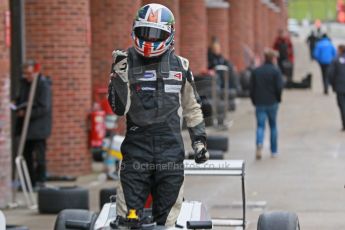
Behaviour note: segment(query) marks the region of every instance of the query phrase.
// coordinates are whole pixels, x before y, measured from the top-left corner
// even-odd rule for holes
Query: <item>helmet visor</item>
[[[145,41],[152,42],[164,41],[165,40],[170,36],[170,33],[166,31],[157,28],[147,27],[136,27],[134,30],[135,35],[140,39]]]

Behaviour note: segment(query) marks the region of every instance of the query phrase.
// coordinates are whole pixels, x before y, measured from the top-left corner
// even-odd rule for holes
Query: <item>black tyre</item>
[[[212,117],[212,106],[210,100],[205,97],[201,97],[201,108],[205,119],[207,117]]]
[[[212,93],[211,89],[212,83],[212,76],[199,76],[201,77],[195,76],[194,81],[195,79],[195,84],[197,92],[198,92],[199,96],[203,97],[203,96],[207,97],[211,97]]]
[[[89,230],[93,230],[97,217],[97,215],[93,212],[86,210],[71,209],[68,209],[61,211],[58,215],[55,223],[54,230],[67,230],[76,229]]]
[[[258,223],[257,230],[300,230],[299,222],[298,217],[295,213],[289,212],[277,211],[279,212],[269,212],[261,214],[259,218]]]
[[[96,162],[103,162],[104,158],[104,152],[102,148],[95,148],[91,150],[93,160]]]
[[[237,97],[237,93],[236,89],[229,89],[228,96],[229,96],[228,99],[231,100],[235,99]]]
[[[250,82],[251,76],[252,73],[250,69],[247,69],[243,71],[239,74],[241,75],[240,78],[240,83],[243,90],[249,90],[250,86]]]
[[[208,150],[210,155],[210,159],[217,160],[224,159],[224,152],[220,150]]]
[[[117,193],[117,191],[115,187],[111,188],[105,188],[100,190],[99,202],[100,206],[100,210],[102,209],[103,205],[110,202],[110,196],[116,195]]]
[[[228,111],[235,111],[236,109],[236,104],[235,100],[229,100],[228,109]]]
[[[210,150],[220,150],[226,152],[228,151],[229,142],[229,138],[228,137],[220,136],[208,136],[207,139],[207,148]]]
[[[6,225],[6,230],[29,230],[29,228],[25,226],[10,225]]]
[[[82,188],[74,186],[75,187],[65,187],[47,188],[43,188],[38,191],[38,208],[40,213],[52,214],[56,214],[65,209],[89,209],[89,193],[87,189]]]
[[[216,160],[216,159],[220,160],[218,159],[224,159],[224,153],[223,151],[215,150],[208,150],[210,155],[210,159]],[[187,159],[194,159],[194,152],[189,152],[187,156]]]

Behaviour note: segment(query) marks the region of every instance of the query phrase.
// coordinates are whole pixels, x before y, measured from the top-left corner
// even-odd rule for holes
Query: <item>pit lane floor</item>
[[[240,99],[237,112],[228,114],[228,117],[234,123],[229,130],[220,132],[210,128],[207,134],[222,134],[230,137],[230,151],[225,157],[231,159],[246,159],[247,174],[246,179],[248,207],[247,214],[249,223],[247,229],[252,230],[256,229],[256,224],[259,214],[264,211],[275,210],[288,210],[298,212],[302,230],[336,230],[345,229],[345,221],[344,217],[345,209],[345,133],[340,132],[340,118],[336,103],[334,94],[325,97],[322,93],[320,72],[318,65],[309,61],[308,51],[301,38],[295,40],[296,62],[295,79],[299,80],[307,72],[313,72],[313,85],[312,90],[301,91],[295,90],[285,90],[283,97],[283,102],[280,107],[279,114],[279,148],[280,156],[275,159],[270,158],[269,151],[268,135],[266,131],[265,153],[262,160],[257,162],[254,158],[255,148],[255,128],[254,109],[248,99]],[[240,178],[234,178],[197,177],[193,178],[186,178],[185,197],[190,200],[200,200],[206,203],[213,216],[218,217],[236,216],[240,217],[241,213],[240,200]],[[4,211],[8,223],[28,226],[32,230],[46,230],[53,229],[55,215],[40,215],[35,211],[16,209]],[[92,210],[98,211],[98,197],[100,188],[114,186],[116,182],[98,183],[97,179],[100,169],[99,165],[95,165],[95,173],[78,178],[77,184],[90,187],[90,205]],[[185,148],[189,148],[188,141]],[[184,135],[188,137],[186,131]]]

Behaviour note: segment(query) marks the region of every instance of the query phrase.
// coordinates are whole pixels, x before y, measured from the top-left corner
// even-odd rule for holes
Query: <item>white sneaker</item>
[[[276,158],[281,154],[277,153],[272,153],[271,156],[271,158]]]

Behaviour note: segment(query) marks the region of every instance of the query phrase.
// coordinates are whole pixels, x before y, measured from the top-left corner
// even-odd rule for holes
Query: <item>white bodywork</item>
[[[0,230],[6,230],[6,222],[5,217],[1,210],[0,211]]]
[[[205,163],[201,164],[196,164],[194,160],[184,160],[184,172],[185,176],[237,176],[242,177],[243,183],[244,183],[244,175],[245,171],[244,169],[245,165],[243,160],[210,160]],[[168,229],[187,229],[187,221],[212,221],[212,226],[245,226],[245,216],[243,216],[243,219],[211,219],[205,207],[201,202],[195,201],[184,201],[181,208],[176,224],[177,227]],[[116,219],[116,203],[108,203],[104,205],[104,206],[95,224],[94,230],[108,230],[112,229],[109,226],[110,222]],[[243,207],[245,208],[245,201],[244,199]],[[243,185],[243,197],[244,195],[244,184]]]
[[[173,228],[167,228],[172,230],[177,229],[181,230],[182,229],[187,229],[187,221],[209,221],[211,220],[208,214],[206,209],[202,203],[197,201],[183,201],[181,209],[176,225],[179,227]],[[94,230],[110,230],[110,222],[116,219],[116,203],[108,203],[103,206],[101,211],[95,224]]]

